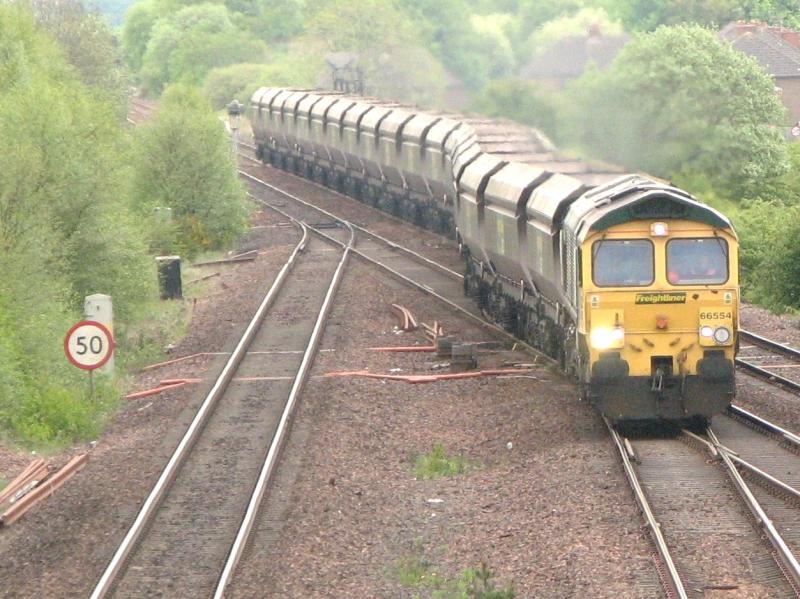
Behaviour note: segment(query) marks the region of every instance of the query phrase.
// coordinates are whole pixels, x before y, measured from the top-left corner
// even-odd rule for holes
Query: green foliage
[[[86,376],[67,364],[61,344],[61,337],[74,320],[63,299],[69,293],[60,277],[42,267],[42,258],[34,248],[19,248],[13,255],[5,253],[0,256],[0,322],[0,390],[0,429],[28,445],[43,446],[68,443],[74,440],[91,438],[97,433],[105,415],[113,405],[117,395],[111,383],[98,376],[98,388],[94,401],[89,398]]]
[[[507,30],[517,57],[518,64],[523,65],[531,59],[528,41],[532,34],[546,23],[574,13],[584,6],[583,0],[521,0],[505,10],[516,12],[516,17]]]
[[[144,56],[151,38],[154,26],[158,18],[155,7],[152,2],[146,1],[133,4],[126,14],[125,23],[122,34],[122,49],[125,62],[135,73],[142,68]]]
[[[719,41],[713,33],[695,26],[677,26],[639,36],[624,47],[610,68],[603,72],[589,71],[573,86],[572,136],[593,156],[607,159],[633,170],[641,170],[665,177],[681,174],[704,173],[709,176],[715,188],[730,196],[754,196],[766,181],[786,171],[785,148],[779,132],[784,119],[784,111],[773,90],[773,83],[756,62]]]
[[[53,53],[51,44],[39,36],[29,37],[23,34],[29,40],[40,38],[39,42],[30,45],[26,54],[35,60],[41,46],[49,64],[41,69],[31,66],[6,81],[5,93],[0,94],[0,137],[7,147],[16,147],[17,151],[0,154],[0,246],[6,251],[18,251],[31,247],[37,248],[39,259],[46,264],[49,271],[69,281],[69,301],[77,308],[86,294],[101,291],[115,296],[118,313],[123,318],[130,307],[143,300],[151,290],[144,282],[150,265],[144,253],[143,240],[130,219],[125,201],[118,193],[127,181],[127,171],[122,159],[126,150],[113,106],[96,98],[70,76],[69,67]],[[13,39],[13,33],[0,30],[4,39]]]
[[[757,200],[746,204],[732,217],[740,239],[740,255],[741,285],[747,300],[763,305],[777,312],[800,307],[800,205],[788,206],[776,201]]]
[[[37,23],[59,43],[68,62],[76,68],[83,82],[88,85],[111,94],[121,105],[124,88],[124,77],[120,64],[120,58],[116,37],[102,16],[88,12],[80,0],[61,0],[57,3],[50,0],[30,0]]]
[[[368,92],[382,97],[434,105],[442,96],[445,78],[443,68],[424,47],[412,21],[392,5],[382,0],[331,0],[316,12],[309,22],[306,33],[292,41],[289,59],[303,71],[301,77],[315,79],[321,75],[327,75],[330,69],[324,62],[324,56],[331,52],[356,52],[368,86]]]
[[[242,63],[214,69],[207,76],[203,86],[204,92],[209,99],[214,110],[223,108],[234,98],[246,104],[257,88],[264,86],[310,86],[311,82],[307,80],[302,80],[300,72],[283,63],[272,64]]]
[[[623,34],[623,28],[620,23],[611,19],[603,8],[586,7],[579,10],[573,14],[563,15],[551,21],[545,23],[531,34],[527,41],[528,49],[531,56],[541,53],[553,46],[556,42],[569,37],[586,35],[591,27],[597,27],[602,34],[606,36]]]
[[[557,137],[558,114],[556,101],[552,96],[541,90],[534,83],[518,78],[509,78],[490,81],[482,90],[473,102],[472,109],[487,116],[509,118],[523,124],[535,127],[551,137]]]
[[[448,579],[437,572],[434,564],[423,555],[421,551],[417,551],[412,554],[398,559],[393,566],[392,571],[393,576],[402,586],[419,591],[426,591],[432,599],[513,599],[516,595],[512,582],[502,589],[497,588],[494,581],[494,573],[484,561],[476,568],[467,568],[460,573],[456,579]]]
[[[778,312],[800,309],[800,144],[794,143],[788,146],[790,168],[784,176],[773,181],[768,192],[761,195],[762,199],[748,200],[736,207],[726,206],[720,207],[732,218],[740,239],[740,255],[741,285],[747,299]]]
[[[513,65],[513,58],[510,53],[512,43],[507,40],[505,26],[498,28],[498,24],[479,20],[475,22],[466,17],[472,12],[467,0],[408,0],[402,3],[404,11],[418,27],[423,39],[433,55],[439,58],[446,69],[474,90],[480,88],[490,77],[501,77],[508,74]],[[465,15],[456,19],[452,15]],[[480,30],[476,29],[476,22]]]
[[[125,14],[128,8],[133,4],[134,0],[91,0],[87,3],[93,10],[95,9],[102,14],[112,27],[116,28],[122,25]]]
[[[500,589],[496,588],[494,580],[494,573],[483,560],[477,568],[468,568],[461,572],[455,583],[455,589],[440,591],[433,594],[434,599],[513,599],[516,595],[513,583],[509,583],[506,587]]]
[[[134,209],[145,221],[153,223],[153,211],[156,206],[171,207],[178,234],[170,247],[150,247],[156,252],[179,250],[182,255],[191,255],[202,250],[222,247],[236,239],[244,230],[247,220],[247,213],[243,190],[237,176],[230,145],[221,123],[198,92],[186,86],[172,86],[165,94],[161,106],[152,122],[137,130],[137,146],[133,161],[135,172],[133,190]]]
[[[99,380],[96,399],[89,399],[86,376],[67,363],[63,355],[62,336],[77,319],[85,294],[103,292],[114,296],[117,321],[123,323],[154,292],[150,260],[145,254],[144,239],[129,213],[123,192],[128,182],[127,143],[108,93],[97,80],[89,87],[78,78],[86,78],[86,72],[69,65],[55,42],[46,33],[50,26],[35,28],[33,14],[20,7],[0,6],[0,143],[15,151],[0,154],[0,293],[0,430],[24,443],[38,445],[63,444],[95,435],[118,394],[112,381]],[[72,46],[70,60],[75,64],[92,64],[83,55],[96,49],[90,44]]]
[[[426,588],[440,588],[445,582],[433,569],[433,565],[430,561],[420,554],[416,553],[399,559],[394,565],[394,576],[404,587],[417,589]]]
[[[473,465],[462,455],[456,456],[447,456],[441,443],[436,443],[433,448],[429,453],[416,455],[412,457],[413,465],[412,473],[416,478],[427,479],[433,479],[448,476],[453,476],[466,473],[473,469]]]
[[[301,0],[257,0],[257,14],[252,21],[251,29],[255,35],[269,43],[285,42],[304,31],[305,25],[305,3]]]
[[[143,85],[150,92],[158,94],[168,83],[181,82],[199,85],[213,68],[255,59],[266,55],[266,45],[238,28],[233,22],[229,11],[222,5],[204,3],[183,8],[173,15],[156,21],[142,59],[141,77]]]
[[[741,20],[763,20],[771,23],[797,26],[800,21],[797,13],[800,8],[796,0],[757,0],[744,2],[739,0],[614,0],[603,3],[610,13],[621,20],[629,30],[650,31],[661,25],[673,25],[685,23],[695,23],[715,28],[721,27],[730,21]]]

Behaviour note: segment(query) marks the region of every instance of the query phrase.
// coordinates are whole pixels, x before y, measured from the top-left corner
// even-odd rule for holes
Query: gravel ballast
[[[442,361],[429,354],[383,354],[366,348],[423,342],[419,334],[393,332],[389,301],[399,302],[412,310],[419,320],[443,322],[446,332],[471,341],[492,340],[484,330],[449,314],[443,306],[360,265],[349,272],[322,343],[337,350],[319,357],[295,422],[295,432],[286,452],[292,474],[279,473],[279,487],[271,492],[250,550],[242,562],[232,589],[234,597],[256,597],[265,587],[278,597],[393,597],[426,596],[484,560],[496,574],[498,588],[513,582],[519,597],[651,597],[659,594],[649,543],[603,423],[591,408],[578,402],[574,387],[545,365],[517,378],[487,378],[421,385],[350,378],[320,378],[327,371],[369,370],[375,372],[429,373],[431,364]],[[439,443],[448,455],[463,455],[474,468],[465,474],[424,481],[412,476],[412,455],[426,453]],[[531,355],[504,351],[479,355],[479,369],[499,366],[505,361],[532,362]],[[426,564],[419,584],[402,584],[408,564]]]

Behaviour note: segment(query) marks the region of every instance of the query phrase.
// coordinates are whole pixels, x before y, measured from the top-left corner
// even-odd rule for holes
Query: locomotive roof
[[[586,192],[571,205],[564,223],[566,227],[574,231],[579,241],[583,241],[592,231],[601,231],[622,223],[643,219],[658,220],[682,219],[700,222],[719,228],[733,231],[730,221],[718,211],[698,201],[687,192],[640,175],[628,175]]]

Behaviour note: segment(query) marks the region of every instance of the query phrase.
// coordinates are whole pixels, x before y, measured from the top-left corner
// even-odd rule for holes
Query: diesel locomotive
[[[610,165],[576,160],[562,154],[540,133],[508,121],[479,119],[422,111],[408,106],[330,92],[261,87],[251,98],[252,122],[258,156],[266,162],[301,175],[439,233],[456,237],[465,260],[464,289],[491,319],[535,347],[560,361],[562,368],[579,382],[582,395],[613,421],[707,418],[726,409],[734,394],[734,358],[737,345],[739,288],[737,236],[727,217],[681,190],[649,176],[625,173]]]

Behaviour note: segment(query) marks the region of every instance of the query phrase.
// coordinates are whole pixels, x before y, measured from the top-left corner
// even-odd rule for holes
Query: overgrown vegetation
[[[187,145],[216,159],[212,165],[190,154],[185,163],[172,163],[171,181],[183,177],[183,196],[167,193],[170,188],[142,184],[148,180],[145,165],[152,167],[171,154],[150,139],[166,126],[158,125],[132,138],[122,123],[124,77],[114,51],[113,35],[99,19],[83,10],[80,4],[69,0],[50,7],[47,3],[0,5],[0,141],[11,150],[0,154],[0,412],[0,435],[29,445],[46,446],[59,445],[97,435],[119,395],[117,379],[95,376],[95,398],[90,398],[86,375],[68,364],[63,354],[63,335],[81,316],[84,296],[100,292],[113,296],[122,366],[138,348],[125,342],[126,337],[135,338],[143,322],[150,323],[158,310],[155,271],[151,252],[164,248],[151,243],[157,226],[148,210],[159,201],[176,200],[177,226],[168,242],[190,253],[196,248],[219,247],[235,239],[245,219],[241,190],[229,182],[235,179],[223,130],[208,106],[201,101],[167,102],[161,120],[168,123],[190,111],[196,122],[181,139]],[[201,165],[203,173],[185,169]],[[138,167],[129,166],[135,156]]]
[[[393,576],[401,585],[418,593],[424,593],[434,599],[513,599],[516,595],[512,582],[501,588],[496,587],[494,571],[483,561],[479,566],[462,570],[455,579],[450,579],[440,574],[434,564],[423,555],[421,551],[417,551],[397,560],[392,569]]]
[[[453,456],[448,456],[445,452],[442,443],[436,443],[430,452],[423,454],[414,454],[412,457],[413,468],[412,473],[415,477],[423,479],[433,479],[448,476],[453,476],[466,473],[475,468],[474,465],[469,462],[465,456],[461,455]]]
[[[150,229],[150,253],[192,256],[199,251],[224,247],[243,234],[247,219],[243,188],[238,179],[230,143],[222,134],[222,125],[198,92],[189,86],[177,85],[167,90],[155,119],[136,131],[136,142],[132,160],[134,173],[131,197],[133,211],[143,218],[151,217],[156,207],[172,208],[172,222],[158,224]]]

